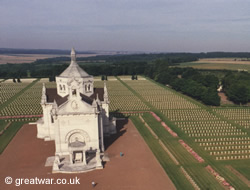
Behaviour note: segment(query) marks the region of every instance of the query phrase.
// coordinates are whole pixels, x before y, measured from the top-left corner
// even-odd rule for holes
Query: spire
[[[58,107],[55,99],[52,106],[52,114],[55,115],[56,115],[57,109]]]
[[[71,50],[71,62],[76,62],[76,53],[73,47]]]
[[[94,99],[92,103],[92,106],[96,108],[97,108],[97,103],[95,99]]]
[[[99,94],[97,92],[96,97],[96,101],[100,106],[101,104],[101,102],[99,98]]]
[[[59,76],[62,77],[73,78],[71,77],[81,78],[85,78],[92,77],[82,69],[76,62],[76,53],[74,49],[75,48],[72,48],[71,53],[71,63],[68,67],[68,68],[63,71]]]
[[[47,102],[46,92],[46,88],[44,83],[43,82],[42,95],[41,103],[44,104]]]
[[[108,93],[107,89],[106,82],[104,82],[104,102],[108,103]]]

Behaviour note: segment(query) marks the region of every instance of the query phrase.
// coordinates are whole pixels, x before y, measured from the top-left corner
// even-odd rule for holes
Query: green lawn
[[[4,129],[4,128],[7,124],[4,120],[0,120],[0,131]]]
[[[162,128],[161,124],[154,119],[153,116],[148,113],[142,115],[144,119],[149,125],[152,129],[172,153],[179,162],[186,170],[193,179],[198,185],[201,189],[221,189],[221,187],[219,183],[206,171],[205,167],[208,163],[198,163],[198,161],[188,152],[185,149],[178,141],[181,138],[176,138],[171,136],[167,130],[163,127]]]
[[[0,154],[2,153],[7,146],[18,131],[22,126],[25,123],[23,122],[15,122],[11,124],[8,128],[3,134],[3,135],[0,136]]]
[[[134,116],[131,117],[131,118],[138,131],[139,131],[141,135],[144,139],[153,153],[156,157],[161,165],[172,181],[175,185],[177,189],[183,189],[188,190],[193,188],[189,182],[181,172],[180,170],[180,166],[175,165],[175,164],[168,155],[159,144],[157,139],[155,139],[149,131],[143,124],[138,117]]]

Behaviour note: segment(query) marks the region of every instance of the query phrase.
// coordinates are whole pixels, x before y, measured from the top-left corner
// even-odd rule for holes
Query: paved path
[[[0,157],[0,189],[10,190],[21,189],[29,190],[56,189],[64,190],[73,189],[86,190],[90,189],[103,190],[168,190],[176,189],[173,184],[164,171],[130,120],[125,124],[126,121],[118,121],[119,133],[107,139],[105,143],[107,148],[106,153],[108,153],[110,158],[110,162],[106,162],[104,170],[96,170],[91,172],[78,174],[51,174],[51,167],[44,167],[45,162],[47,157],[54,155],[54,141],[47,142],[36,138],[36,125],[24,125],[19,131]],[[23,184],[18,188],[14,185],[15,181],[10,185],[5,185],[4,180],[6,176],[10,176],[15,180],[18,178],[52,178],[55,180],[64,178],[68,180],[76,177],[79,179],[80,185],[54,185],[31,185]],[[92,180],[98,183],[94,189],[91,185]],[[120,152],[124,153],[123,157],[120,156]]]

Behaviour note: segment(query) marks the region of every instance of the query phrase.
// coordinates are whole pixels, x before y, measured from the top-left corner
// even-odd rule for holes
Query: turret
[[[108,104],[109,103],[108,96],[108,92],[106,84],[106,82],[104,82],[104,102]]]
[[[43,104],[47,103],[46,90],[45,84],[43,83],[42,93],[41,104]]]
[[[99,106],[101,106],[101,102],[99,98],[99,94],[97,92],[96,98],[96,102],[97,102]]]

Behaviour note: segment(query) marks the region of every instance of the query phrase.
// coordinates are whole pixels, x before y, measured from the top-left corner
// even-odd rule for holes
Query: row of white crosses
[[[228,150],[228,151],[236,149],[238,151],[240,151],[236,153],[243,154],[248,153],[248,142],[236,142],[239,140],[236,138],[245,138],[247,133],[242,131],[236,127],[226,121],[220,120],[222,119],[204,109],[198,108],[200,107],[178,95],[169,90],[167,90],[149,81],[126,81],[127,84],[141,95],[145,100],[149,102],[154,106],[159,109],[165,114],[167,118],[174,122],[179,127],[191,137],[198,137],[202,139],[221,139],[221,143],[210,146],[203,145],[208,151],[217,150]],[[230,139],[231,143],[227,142],[225,138],[232,138],[227,136],[237,136]],[[240,114],[236,114],[238,118],[242,118]],[[211,140],[207,140],[208,143]],[[247,115],[250,117],[250,114]],[[240,156],[241,159],[241,155],[236,155]],[[205,138],[210,137],[212,138]],[[235,158],[239,157],[232,157]]]
[[[186,100],[182,97],[177,95],[174,93],[154,84],[152,86],[152,83],[148,81],[139,81],[141,82],[133,81],[128,81],[130,82],[125,82],[128,84],[142,96],[145,100],[149,102],[158,109],[162,110],[169,109],[193,109],[198,108],[198,106]]]
[[[158,109],[163,110],[168,109],[166,110],[171,109],[195,109],[197,106],[189,102],[181,102],[177,101],[173,102],[174,101],[168,102],[159,102],[151,101],[151,104],[157,108]]]
[[[250,109],[248,108],[241,109],[239,108],[235,108],[231,109],[214,109],[214,111],[216,111],[218,113],[231,120],[240,120],[244,119],[246,120],[250,120]]]
[[[41,98],[42,84],[40,81],[33,86],[27,90],[21,95],[12,102],[6,107],[0,111],[0,115],[3,116],[26,115],[35,115],[40,114],[42,113],[42,109],[40,105]],[[46,87],[48,86],[50,87],[55,86],[55,83],[46,83]],[[25,87],[24,85],[23,88]]]
[[[0,103],[4,103],[5,102],[19,92],[29,84],[30,83],[13,83],[9,84],[5,83],[0,83]]]
[[[250,140],[250,137],[227,137],[225,138],[209,138],[195,139],[195,142],[209,142],[224,141],[231,141],[229,142],[234,141],[239,141],[244,140],[242,141],[249,140]]]
[[[210,155],[225,155],[240,154],[250,154],[250,150],[231,150],[227,151],[218,151],[210,152]]]
[[[250,127],[250,120],[235,120],[233,121],[246,129],[249,129]]]
[[[116,111],[114,110],[125,111],[134,111],[139,110],[137,111],[145,110],[149,110],[148,106],[144,104],[141,100],[130,91],[121,83],[117,80],[118,81],[107,81],[107,86],[109,94],[110,106],[110,111]],[[98,82],[97,85],[95,81],[95,85],[99,86],[97,87],[103,87],[100,85],[103,85],[103,82]]]
[[[167,117],[168,118],[173,121],[198,121],[205,120],[209,121],[214,120],[218,120],[220,119],[216,116],[212,114],[205,110],[201,109],[196,109],[188,110],[190,109],[184,110],[180,110],[176,109],[178,110],[164,110],[163,112]]]
[[[235,155],[233,156],[223,156],[215,157],[216,160],[234,160],[245,159],[249,159],[250,157],[250,155]]]

